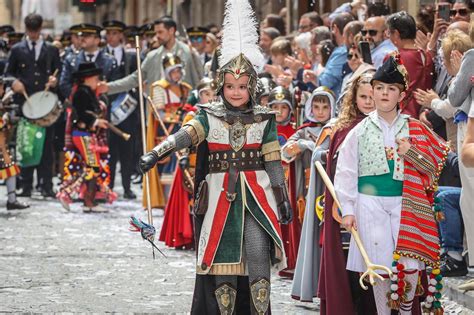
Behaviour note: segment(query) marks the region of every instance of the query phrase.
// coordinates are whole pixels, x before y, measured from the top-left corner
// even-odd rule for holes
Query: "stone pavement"
[[[21,211],[5,211],[5,186],[0,186],[0,280],[0,312],[76,312],[96,313],[113,312],[128,313],[132,312],[147,313],[185,313],[190,311],[194,281],[194,252],[181,250],[164,249],[167,259],[156,252],[156,260],[152,259],[151,246],[142,240],[139,234],[128,231],[128,219],[132,214],[146,221],[146,213],[142,212],[138,201],[120,201],[107,206],[111,211],[106,214],[83,214],[79,204],[74,204],[71,212],[65,212],[56,200],[42,200],[40,196],[21,200],[30,202],[32,208]],[[273,276],[272,306],[275,314],[316,314],[316,303],[299,303],[290,298],[291,282]],[[163,219],[163,211],[154,211],[154,224],[158,231]],[[165,245],[158,243],[160,250]]]
[[[0,186],[0,270],[0,312],[73,313],[103,313],[108,312],[131,313],[186,313],[190,311],[194,281],[194,252],[181,250],[164,249],[167,259],[156,252],[156,260],[152,259],[151,247],[141,239],[139,234],[128,231],[128,219],[132,214],[146,221],[146,213],[142,211],[139,201],[118,201],[112,205],[106,205],[111,211],[106,214],[83,214],[79,204],[73,204],[71,212],[67,212],[54,200],[43,201],[38,195],[26,200],[33,206],[29,209],[21,211],[6,211],[4,207],[6,194],[4,186]],[[272,310],[274,314],[317,314],[318,303],[300,303],[290,298],[291,281],[272,276]],[[473,314],[450,300],[445,300],[446,309],[451,314]],[[154,224],[158,231],[163,219],[163,212],[157,209],[154,213]],[[164,248],[163,244],[158,243],[159,248]]]

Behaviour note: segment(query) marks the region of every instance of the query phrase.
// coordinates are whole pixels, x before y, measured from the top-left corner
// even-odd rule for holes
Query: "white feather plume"
[[[250,60],[258,72],[263,68],[265,61],[264,57],[258,43],[258,34],[257,30],[258,24],[253,10],[248,0],[227,0],[225,8],[223,27],[222,43],[221,54],[219,59],[219,63],[222,67],[233,58],[242,53]]]

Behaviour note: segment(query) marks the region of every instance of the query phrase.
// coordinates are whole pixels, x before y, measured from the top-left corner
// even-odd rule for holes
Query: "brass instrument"
[[[130,139],[131,135],[127,133],[124,132],[108,121],[106,121],[107,125],[109,130],[121,137],[126,141],[127,141]],[[91,111],[86,111],[86,113],[91,115],[95,117],[97,119],[101,118],[100,117],[98,114]]]

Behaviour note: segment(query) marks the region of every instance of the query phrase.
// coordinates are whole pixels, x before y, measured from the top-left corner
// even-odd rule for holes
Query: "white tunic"
[[[358,177],[359,154],[356,128],[350,131],[340,149],[334,182],[337,197],[342,207],[341,212],[343,217],[349,215],[355,215],[357,228],[364,246],[372,263],[391,267],[393,256],[399,233],[402,196],[384,197],[362,194],[358,192]],[[351,239],[347,264],[347,269],[356,272],[366,272],[366,266],[355,241]],[[385,147],[397,148],[395,140],[396,133],[395,122],[399,116],[390,124],[379,116],[380,126],[382,130]],[[424,263],[413,259],[402,257],[399,262],[404,264],[406,269],[424,269]]]

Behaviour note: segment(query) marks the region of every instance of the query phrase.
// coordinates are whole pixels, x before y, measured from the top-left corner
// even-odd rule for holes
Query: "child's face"
[[[373,90],[371,85],[367,83],[364,83],[359,86],[357,90],[356,101],[357,108],[364,114],[367,114],[375,110],[375,106],[373,98]]]
[[[86,77],[84,80],[84,84],[88,86],[93,90],[96,90],[98,83],[100,82],[99,77],[97,74],[96,76]]]
[[[398,86],[394,84],[383,83],[379,81],[375,81],[373,87],[374,100],[377,111],[384,112],[386,113],[396,109],[397,105],[405,96],[405,92],[401,92]]]
[[[263,95],[265,96],[261,96],[260,99],[260,103],[259,105],[266,107],[268,106],[268,98],[269,96],[267,95]]]
[[[316,100],[312,102],[312,112],[315,120],[319,122],[324,122],[330,119],[331,109],[330,104],[326,102],[316,101]]]
[[[173,82],[179,82],[181,80],[182,76],[182,69],[178,67],[178,68],[172,70],[169,74],[170,77]]]
[[[286,57],[286,55],[284,54],[272,54],[271,57],[272,63],[273,65],[282,66],[284,65],[284,61]]]
[[[199,103],[201,104],[205,104],[210,102],[214,100],[215,98],[215,91],[212,89],[204,89],[206,90],[202,90],[199,94]]]
[[[237,79],[230,73],[226,73],[224,77],[224,84],[223,91],[224,97],[227,101],[229,103],[234,107],[241,107],[247,104],[250,98],[250,96],[247,87],[249,79],[249,76],[245,75],[240,77]]]
[[[290,110],[289,106],[285,103],[273,103],[271,106],[272,110],[274,110],[278,112],[278,113],[276,116],[276,122],[279,123],[283,122],[288,119],[288,118],[290,114]]]

